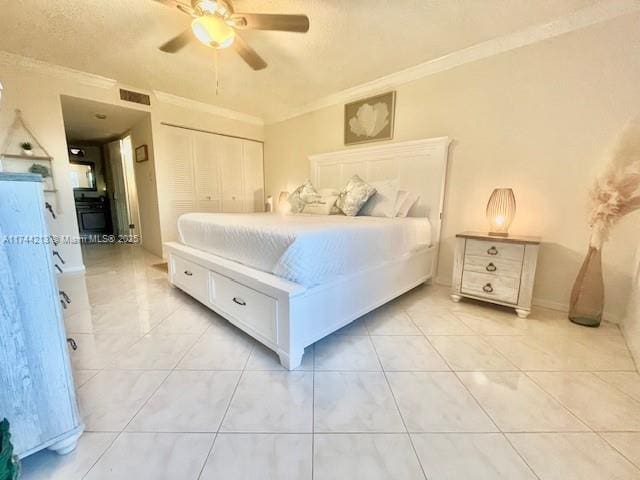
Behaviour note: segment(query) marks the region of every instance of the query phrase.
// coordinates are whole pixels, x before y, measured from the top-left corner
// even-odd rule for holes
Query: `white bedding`
[[[348,217],[339,215],[282,215],[262,213],[231,214],[189,213],[181,216],[177,222],[181,243],[287,279],[308,287],[328,282],[337,277],[401,257],[414,250],[431,245],[431,226],[427,218]]]

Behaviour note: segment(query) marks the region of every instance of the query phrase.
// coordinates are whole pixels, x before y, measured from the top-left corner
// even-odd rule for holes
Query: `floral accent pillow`
[[[307,204],[318,200],[320,196],[311,183],[309,179],[288,196],[287,200],[291,206],[290,213],[301,213],[306,205]]]
[[[348,182],[344,189],[340,193],[336,202],[337,207],[348,216],[356,216],[360,210],[370,198],[372,196],[376,193],[376,189],[362,180],[358,175],[354,175]]]

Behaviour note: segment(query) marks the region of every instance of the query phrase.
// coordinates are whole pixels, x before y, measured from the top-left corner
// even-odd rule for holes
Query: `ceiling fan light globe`
[[[235,36],[235,30],[231,27],[220,17],[207,15],[194,19],[191,25],[193,33],[200,42],[208,46],[216,48],[225,48],[229,46],[233,43]]]
[[[197,4],[199,10],[204,13],[208,13],[212,14],[216,13],[219,7],[218,6],[218,2],[214,0],[200,0]]]

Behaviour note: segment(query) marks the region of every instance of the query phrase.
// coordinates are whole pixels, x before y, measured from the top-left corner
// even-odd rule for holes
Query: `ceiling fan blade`
[[[232,45],[235,50],[248,65],[254,70],[261,70],[266,68],[267,64],[258,54],[255,50],[246,43],[240,36],[236,34],[234,41]]]
[[[175,53],[183,48],[194,39],[191,29],[188,29],[183,32],[165,43],[159,47],[159,51],[160,50],[166,53]]]
[[[232,15],[232,18],[235,22],[234,26],[239,29],[267,30],[306,33],[309,29],[309,18],[305,15],[271,14],[261,14],[240,13]]]
[[[190,4],[177,0],[153,0],[156,2],[166,6],[170,8],[176,8],[182,12],[188,15],[193,16],[193,9]]]

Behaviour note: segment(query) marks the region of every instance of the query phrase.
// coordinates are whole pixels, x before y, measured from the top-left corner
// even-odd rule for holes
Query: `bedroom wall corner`
[[[636,367],[640,370],[640,243],[636,251],[635,267],[635,273],[632,280],[631,288],[631,292],[623,324],[623,329],[628,346],[635,361]]]

